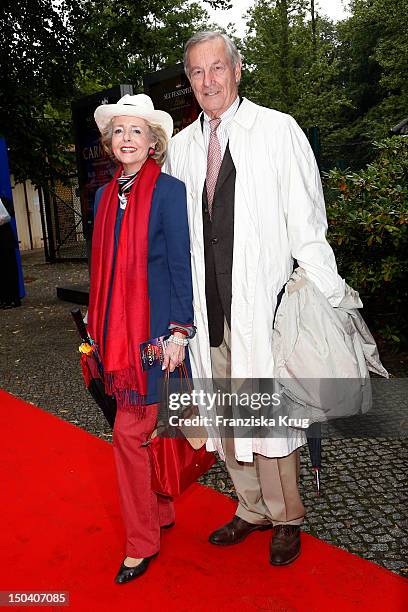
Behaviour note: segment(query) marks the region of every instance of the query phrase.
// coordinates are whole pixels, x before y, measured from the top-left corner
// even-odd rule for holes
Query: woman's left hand
[[[185,358],[185,347],[179,345],[172,342],[168,342],[165,350],[162,368],[164,370],[168,368],[170,372],[173,372],[176,368],[182,364]],[[183,334],[176,332],[175,335],[177,337],[184,338]]]

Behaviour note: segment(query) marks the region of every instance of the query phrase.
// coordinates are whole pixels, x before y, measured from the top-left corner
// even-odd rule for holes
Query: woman
[[[189,237],[184,183],[159,171],[166,154],[167,141],[172,136],[173,124],[171,115],[156,109],[148,96],[140,94],[135,96],[125,95],[115,104],[99,106],[95,112],[95,119],[102,136],[103,147],[118,161],[119,166],[114,178],[98,192],[95,201],[95,222],[92,245],[90,302],[88,314],[88,331],[98,347],[103,365],[106,391],[115,396],[118,406],[113,435],[113,443],[122,512],[126,531],[126,556],[115,579],[118,584],[125,583],[143,574],[154,556],[160,551],[160,527],[170,527],[174,522],[174,510],[172,500],[157,495],[151,490],[149,457],[144,444],[156,427],[160,380],[166,367],[171,372],[184,361],[188,339],[194,335]],[[170,334],[163,365],[143,373],[139,353],[140,344],[149,339]]]

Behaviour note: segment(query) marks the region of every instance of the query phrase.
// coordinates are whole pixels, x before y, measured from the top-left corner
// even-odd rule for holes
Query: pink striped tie
[[[221,118],[214,118],[209,121],[210,127],[210,135],[208,151],[206,183],[208,203],[208,209],[210,218],[212,218],[212,207],[215,189],[220,168],[222,162],[221,149],[219,141],[217,136],[216,131],[221,122]]]

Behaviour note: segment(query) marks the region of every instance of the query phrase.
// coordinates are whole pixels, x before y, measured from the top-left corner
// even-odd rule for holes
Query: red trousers
[[[135,414],[119,409],[116,416],[113,434],[113,444],[121,507],[126,534],[126,555],[135,558],[145,558],[156,554],[160,548],[160,527],[174,522],[175,516],[173,503],[171,499],[155,494],[151,488],[151,474],[149,458],[147,448],[142,445],[148,438],[156,426],[158,408],[156,404],[146,406],[146,417],[142,419],[137,418]]]

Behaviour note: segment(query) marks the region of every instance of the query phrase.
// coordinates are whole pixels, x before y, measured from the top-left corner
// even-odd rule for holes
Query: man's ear
[[[241,78],[242,65],[243,64],[239,63],[235,66],[234,74],[235,72],[235,80],[237,85],[239,85]]]

